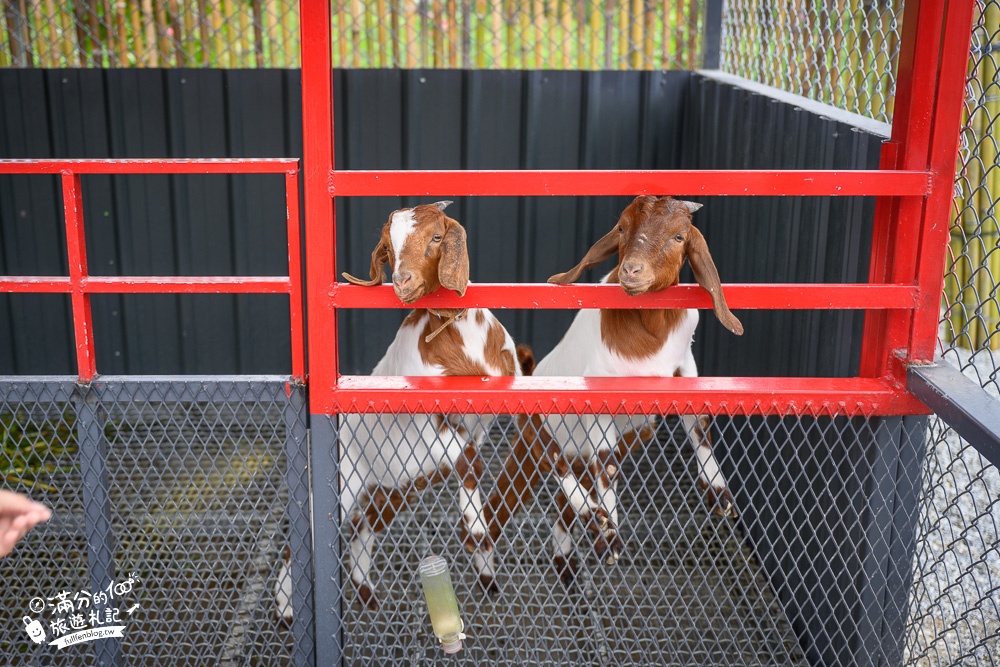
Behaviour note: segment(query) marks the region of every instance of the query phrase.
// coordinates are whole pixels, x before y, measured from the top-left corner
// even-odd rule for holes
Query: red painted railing
[[[878,171],[340,171],[334,168],[329,0],[301,2],[305,194],[310,326],[325,335],[310,342],[310,392],[312,413],[371,411],[619,411],[792,414],[851,414],[884,415],[927,412],[905,389],[904,364],[930,360],[934,351],[965,68],[974,2],[970,0],[908,0],[905,10],[893,131]],[[368,288],[338,283],[334,255],[336,224],[332,197],[356,196],[631,195],[702,195],[877,196],[878,202],[868,285],[723,285],[731,308],[788,309],[842,308],[867,310],[860,378],[490,378],[382,378],[339,375],[336,339],[337,311],[341,308],[404,308],[388,287]],[[452,294],[436,294],[415,305],[444,307],[541,308],[708,307],[710,302],[697,286],[685,285],[637,299],[608,286],[474,285],[462,299]]]
[[[927,412],[904,388],[905,364],[930,360],[934,352],[973,1],[907,0],[900,49],[892,138],[885,144],[880,169],[873,171],[629,171],[335,171],[329,0],[308,0],[301,6],[305,199],[310,328],[323,334],[310,337],[310,396],[312,413],[385,410],[666,412],[885,415]],[[861,309],[867,311],[859,378],[384,378],[339,375],[336,314],[339,308],[402,308],[388,286],[367,288],[338,283],[335,263],[336,227],[333,196],[636,195],[640,194],[703,195],[878,196],[868,284],[724,285],[727,298],[733,309]],[[0,173],[62,174],[70,276],[50,277],[0,277],[0,291],[71,294],[80,380],[87,382],[96,374],[89,296],[94,293],[286,293],[290,296],[293,376],[305,378],[296,160],[42,160],[0,161]],[[81,174],[285,173],[290,274],[284,277],[91,277],[87,270],[79,178]],[[609,286],[493,285],[472,285],[464,298],[439,292],[417,306],[516,308],[585,308],[710,307],[710,300],[697,286],[684,285],[634,299]]]
[[[71,295],[78,375],[81,382],[90,382],[98,372],[94,347],[90,295],[97,293],[217,294],[221,293],[264,294],[288,294],[290,307],[291,353],[292,376],[301,380],[305,377],[299,198],[298,189],[298,161],[294,159],[206,159],[124,160],[96,159],[92,160],[0,160],[0,174],[61,174],[64,205],[69,276],[0,276],[0,292],[35,293],[67,293]],[[213,276],[184,277],[172,276],[90,276],[88,272],[80,176],[84,174],[285,174],[285,184],[288,261],[288,275],[271,277]]]

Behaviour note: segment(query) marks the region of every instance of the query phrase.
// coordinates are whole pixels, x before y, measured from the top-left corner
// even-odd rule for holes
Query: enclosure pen
[[[151,72],[143,86],[121,83],[139,72],[31,72],[5,77],[4,150],[185,155],[192,145],[298,158],[0,159],[0,334],[37,355],[33,336],[71,340],[73,375],[0,375],[0,475],[55,506],[54,518],[0,563],[0,607],[12,611],[0,633],[0,659],[37,665],[992,665],[998,652],[996,1],[7,0],[0,20],[0,67],[297,67],[300,73]],[[427,345],[479,355],[458,333],[486,323],[439,311],[489,308],[536,344],[539,358],[557,330],[535,325],[534,311],[635,311],[635,320],[726,303],[743,323],[727,332],[711,317],[692,335],[708,375],[683,377],[662,367],[663,376],[530,376],[534,361],[520,347],[513,376],[434,375]],[[529,283],[553,259],[613,246],[619,199],[647,195],[700,199],[684,203],[706,248],[687,255],[699,285],[686,282],[630,297],[615,283]],[[212,331],[206,357],[248,342],[277,320],[289,372],[268,375],[117,375],[129,346],[162,345],[168,325],[191,347],[223,298],[241,317],[231,340]],[[423,248],[425,285],[474,267],[522,280],[439,289],[407,305],[382,280],[405,246],[391,210],[451,205],[467,254],[443,274]],[[104,603],[125,633],[61,647],[58,596],[139,588]],[[428,375],[358,375],[369,347],[413,327],[383,327],[387,313],[411,307],[441,326],[411,339],[399,368]],[[958,359],[989,393],[933,357],[944,342],[961,340],[978,350]],[[262,143],[264,107],[302,117]],[[254,272],[254,253],[280,248],[276,270]],[[255,188],[280,182],[279,208],[263,206]],[[143,331],[111,330],[120,303]],[[533,68],[533,72],[430,72],[422,68]],[[215,254],[233,258],[229,276],[207,270]],[[689,376],[699,353],[678,335]],[[29,251],[58,269],[24,270]],[[282,312],[256,308],[247,295],[266,295]],[[969,447],[927,416],[952,422]],[[183,252],[169,275],[159,255]],[[229,214],[232,232],[203,223]]]

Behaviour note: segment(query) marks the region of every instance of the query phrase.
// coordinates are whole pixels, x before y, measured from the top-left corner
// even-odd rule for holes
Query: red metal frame
[[[836,171],[768,170],[609,170],[431,171],[332,171],[329,176],[330,196],[382,196],[392,193],[399,196],[553,196],[670,194],[681,196],[754,195],[848,196],[852,195],[915,196],[924,197],[930,193],[931,179],[927,171],[919,170],[887,172],[875,170]]]
[[[897,77],[893,130],[878,171],[538,171],[339,171],[334,169],[330,15],[330,0],[305,0],[301,3],[305,214],[307,223],[307,245],[311,406],[312,413],[384,410],[547,412],[661,412],[890,415],[927,412],[904,388],[904,364],[930,360],[934,352],[966,65],[974,0],[907,0]],[[403,308],[388,286],[367,288],[338,283],[335,260],[336,236],[334,196],[638,195],[647,194],[686,195],[878,196],[869,283],[860,285],[724,285],[728,300],[733,309],[861,309],[867,312],[859,378],[380,378],[338,374],[337,315],[338,308]],[[293,377],[305,380],[297,161],[286,159],[194,160],[0,160],[0,173],[61,174],[64,199],[69,277],[0,277],[0,292],[70,293],[80,381],[88,382],[96,375],[90,297],[92,293],[265,293],[290,295]],[[289,275],[282,277],[93,277],[88,275],[80,187],[81,174],[230,174],[234,173],[284,173],[286,190]],[[417,305],[507,308],[595,308],[710,307],[710,299],[695,285],[682,285],[657,294],[631,299],[610,285],[553,285],[472,285],[464,298],[440,292]]]
[[[163,293],[205,294],[232,293],[289,294],[292,374],[298,380],[305,379],[304,330],[302,306],[301,253],[298,181],[298,160],[275,159],[67,160],[0,160],[0,174],[61,174],[69,271],[69,277],[0,276],[0,292],[33,293],[69,293],[71,297],[79,381],[89,383],[97,374],[90,303],[90,295],[96,293]],[[285,174],[288,275],[271,277],[205,276],[193,277],[125,276],[95,277],[88,274],[80,178],[81,174]]]
[[[306,212],[308,246],[310,326],[324,337],[310,336],[311,412],[320,413],[390,410],[664,412],[882,415],[924,413],[927,409],[904,390],[903,362],[930,360],[934,350],[965,69],[974,4],[972,0],[907,0],[905,11],[892,138],[878,171],[343,171],[334,170],[329,0],[304,0],[301,4]],[[878,206],[868,285],[724,285],[732,308],[787,309],[848,308],[867,310],[861,377],[840,379],[822,378],[387,378],[339,375],[337,360],[337,312],[338,308],[403,307],[388,287],[364,288],[336,282],[334,196],[636,195],[641,194],[718,195],[878,196]],[[609,286],[474,285],[463,298],[439,293],[417,305],[540,308],[710,306],[697,286],[685,285],[636,300]]]

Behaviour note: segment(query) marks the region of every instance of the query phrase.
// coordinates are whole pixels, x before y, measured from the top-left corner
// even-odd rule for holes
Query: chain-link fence
[[[380,0],[373,2],[338,0],[331,3],[333,66],[346,68],[609,69],[693,69],[701,64],[704,14],[701,2],[658,3],[646,1],[616,2],[597,0],[535,0],[527,3],[508,0]],[[296,0],[198,0],[74,0],[3,0],[4,13],[0,33],[0,67],[299,67],[299,14]]]
[[[275,615],[271,596],[281,555],[289,545],[300,564],[299,579],[309,568],[308,516],[288,511],[290,495],[304,501],[309,489],[291,465],[304,469],[306,418],[303,392],[277,379],[195,382],[102,382],[100,387],[83,388],[70,382],[22,381],[0,383],[0,461],[7,485],[53,507],[53,519],[34,530],[0,565],[4,586],[1,606],[6,615],[0,635],[0,660],[5,664],[75,664],[183,665],[290,664],[312,650],[308,634],[297,642]],[[122,639],[92,639],[95,632]],[[302,607],[308,625],[308,606]]]
[[[734,0],[728,3],[723,23],[721,68],[725,71],[799,95],[886,122],[891,121],[895,82],[895,65],[898,56],[903,7],[902,0],[859,0],[811,2],[804,0]]]
[[[912,664],[994,664],[1000,652],[1000,471],[938,418],[929,433],[927,462],[923,474],[918,546],[907,636],[908,655]],[[995,397],[1000,396],[996,351],[999,347],[997,291],[1000,272],[1000,247],[995,206],[1000,192],[1000,171],[994,125],[1000,117],[1000,81],[995,50],[1000,42],[1000,2],[981,3],[973,29],[972,56],[967,83],[966,106],[956,185],[956,202],[946,279],[941,348],[943,357]]]
[[[346,665],[408,664],[623,664],[804,665],[899,664],[909,562],[924,419],[718,417],[707,421],[718,460],[736,500],[739,521],[715,515],[698,481],[702,472],[682,419],[667,417],[650,440],[621,462],[614,515],[625,548],[612,566],[589,519],[571,512],[554,475],[545,477],[533,496],[519,496],[518,512],[495,541],[492,566],[498,591],[485,592],[480,583],[482,564],[462,545],[463,487],[456,474],[440,485],[398,487],[407,501],[394,502],[389,489],[367,489],[343,527],[340,541],[325,538],[330,521],[316,521],[317,549],[336,549],[332,562],[341,562],[343,648]],[[391,468],[406,463],[394,460],[399,450],[417,446],[403,435],[419,416],[383,412],[366,419],[332,419],[326,430],[340,429],[340,454],[313,436],[314,466],[334,494],[337,472],[343,482],[363,469]],[[448,559],[467,637],[462,654],[446,658],[430,632],[416,565],[422,558],[433,553]],[[490,435],[479,449],[485,463],[481,486],[486,496],[505,480],[504,460],[523,432],[511,416],[487,414],[479,419]],[[392,432],[405,439],[369,458],[349,445],[356,439],[386,442]],[[549,416],[548,426],[557,432],[573,428],[573,416]],[[323,635],[332,615],[339,609],[319,610],[317,633]],[[581,471],[580,484],[593,491],[600,482]]]

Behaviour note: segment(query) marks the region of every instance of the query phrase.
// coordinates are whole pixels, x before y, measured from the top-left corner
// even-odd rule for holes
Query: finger
[[[0,489],[0,515],[15,515],[25,513],[36,509],[41,505],[33,501],[28,497],[22,494]]]

